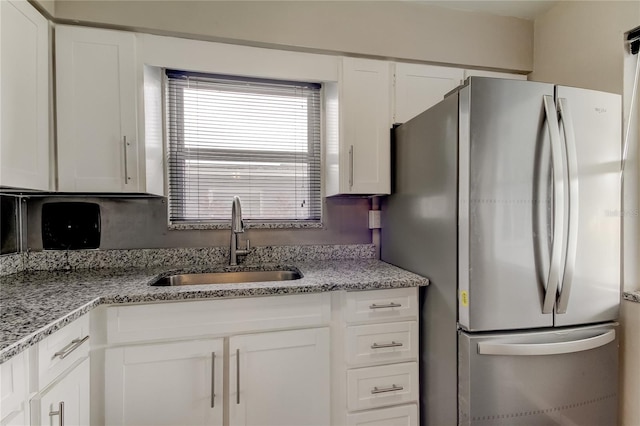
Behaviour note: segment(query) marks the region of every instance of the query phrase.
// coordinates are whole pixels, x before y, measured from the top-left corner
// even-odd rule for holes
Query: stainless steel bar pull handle
[[[354,147],[352,144],[349,149],[349,186],[350,190],[353,186],[354,180]]]
[[[212,352],[211,357],[211,408],[215,408],[215,352]]]
[[[86,341],[89,339],[89,335],[82,338],[78,338],[73,340],[61,350],[57,352],[53,355],[52,359],[59,356],[61,360],[65,358],[79,347]]]
[[[59,426],[64,426],[64,403],[65,402],[61,401],[58,406],[58,411],[50,411],[49,416],[52,417],[57,415],[59,418],[59,423],[58,421]]]
[[[131,178],[128,173],[128,150],[129,142],[128,144],[126,134],[123,138],[124,159],[124,166],[125,180],[125,184],[127,184]]]
[[[576,140],[571,113],[567,99],[559,98],[558,103],[559,112],[564,131],[568,173],[569,205],[568,204],[569,213],[568,217],[567,244],[563,280],[559,298],[556,308],[557,313],[562,314],[566,313],[572,286],[575,269],[576,256],[577,252],[578,229],[579,213],[579,187],[578,164],[576,148]]]
[[[374,343],[371,345],[371,349],[391,348],[392,347],[402,347],[403,345],[403,343],[393,341],[390,343],[386,343],[382,344]]]
[[[403,386],[397,386],[393,384],[389,387],[385,388],[381,388],[375,387],[371,390],[371,394],[377,394],[390,392],[399,391],[404,389]]]
[[[239,349],[236,349],[236,367],[237,365],[236,374],[236,395],[237,393],[236,400],[236,404],[240,404],[240,356]]]
[[[478,343],[478,354],[483,355],[525,356],[554,355],[572,353],[594,349],[605,345],[611,342],[615,339],[615,330],[609,330],[599,335],[583,339],[571,341],[548,343],[513,343],[495,342],[487,341]]]
[[[391,302],[392,303],[384,304],[372,304],[368,307],[371,309],[375,309],[392,308],[397,308],[402,306],[402,305],[397,303]]]
[[[547,314],[552,313],[556,301],[556,297],[560,276],[561,257],[564,216],[564,174],[563,159],[558,120],[557,113],[553,97],[549,95],[544,95],[544,106],[549,132],[551,143],[551,155],[553,171],[553,237],[550,264],[542,310],[542,313]]]

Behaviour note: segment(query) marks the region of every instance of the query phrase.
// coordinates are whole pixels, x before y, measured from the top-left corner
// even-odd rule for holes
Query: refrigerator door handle
[[[560,115],[560,119],[563,125],[565,140],[565,146],[567,158],[569,201],[568,207],[569,211],[567,238],[566,258],[562,286],[558,302],[556,309],[557,313],[562,314],[566,313],[574,276],[577,247],[579,211],[579,187],[578,166],[575,136],[571,112],[566,98],[558,98],[558,108]]]
[[[560,276],[562,243],[564,215],[564,172],[560,134],[556,107],[553,96],[549,95],[544,95],[544,106],[551,144],[551,156],[553,171],[553,237],[550,264],[542,310],[542,313],[546,314],[553,313]]]
[[[488,341],[478,343],[478,354],[483,355],[529,356],[565,354],[594,349],[605,345],[611,342],[615,339],[615,330],[612,329],[596,336],[584,339],[572,341],[552,343],[496,343]]]

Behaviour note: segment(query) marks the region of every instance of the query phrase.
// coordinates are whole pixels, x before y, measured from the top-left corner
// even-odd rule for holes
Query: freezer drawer
[[[488,334],[476,335],[459,332],[458,422],[462,425],[595,425],[617,425],[618,387],[618,350],[617,323],[607,325],[575,328],[542,332]]]

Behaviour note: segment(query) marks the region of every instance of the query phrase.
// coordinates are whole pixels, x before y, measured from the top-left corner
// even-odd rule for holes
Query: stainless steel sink
[[[163,277],[150,285],[153,286],[172,286],[193,285],[216,284],[222,284],[252,282],[280,281],[295,280],[302,278],[302,276],[298,271],[292,270],[273,270],[271,271],[245,271],[223,272],[193,273],[177,274]]]

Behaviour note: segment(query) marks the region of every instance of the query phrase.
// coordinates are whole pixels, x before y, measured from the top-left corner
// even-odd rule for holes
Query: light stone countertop
[[[4,362],[101,304],[115,304],[237,297],[308,293],[342,290],[363,290],[427,286],[427,279],[376,259],[353,259],[349,260],[326,260],[310,262],[293,261],[279,264],[266,264],[255,266],[241,265],[241,269],[270,270],[295,267],[304,275],[301,279],[288,281],[230,284],[221,284],[166,287],[155,287],[148,285],[160,277],[179,272],[228,271],[235,269],[225,265],[186,268],[163,266],[137,268],[26,272],[1,277],[0,296],[0,363]]]
[[[633,302],[640,303],[640,290],[637,290],[633,291],[624,291],[623,294],[623,299],[626,300]]]

